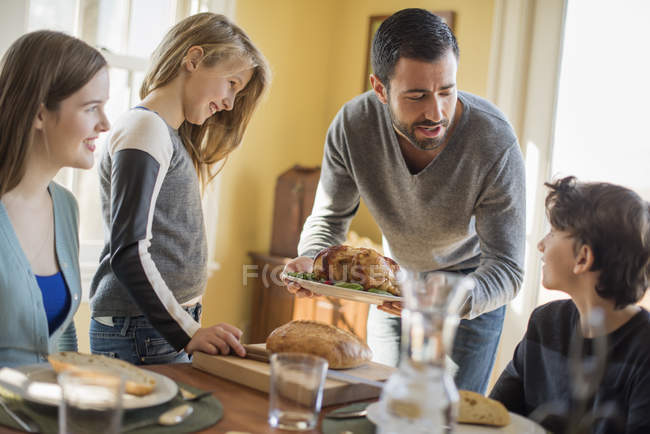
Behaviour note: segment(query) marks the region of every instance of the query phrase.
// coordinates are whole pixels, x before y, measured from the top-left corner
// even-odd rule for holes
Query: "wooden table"
[[[260,434],[267,433],[291,433],[291,431],[275,430],[270,427],[267,422],[268,402],[268,395],[264,393],[214,376],[194,368],[189,364],[172,364],[168,365],[158,365],[143,367],[167,376],[172,379],[204,390],[215,390],[214,394],[222,403],[224,410],[224,416],[218,423],[199,433],[227,433],[231,431],[242,433]],[[458,425],[456,431],[459,434],[470,432],[474,433],[483,432],[490,434],[520,432],[545,433],[542,428],[530,421],[522,417],[511,413],[511,417],[515,418],[509,427],[500,428],[486,427],[471,425]],[[344,405],[325,407],[320,415],[319,424],[316,430],[308,431],[302,433],[320,433],[323,414]],[[0,425],[0,434],[23,433]]]
[[[224,433],[230,431],[257,433],[280,433],[285,431],[272,429],[268,424],[267,419],[269,401],[268,394],[214,376],[194,368],[189,364],[174,364],[172,365],[156,365],[148,368],[175,380],[205,390],[215,390],[214,396],[221,401],[224,409],[224,415],[221,421],[200,433]],[[309,433],[318,433],[321,429],[305,432]]]
[[[264,393],[214,376],[194,368],[189,364],[172,364],[168,365],[156,365],[143,367],[164,375],[174,380],[205,390],[215,390],[214,394],[222,403],[224,410],[224,416],[219,422],[201,433],[225,433],[231,431],[245,432],[258,434],[265,433],[287,433],[287,431],[273,429],[267,424],[268,400],[268,395]],[[341,406],[331,406],[321,411],[321,419],[317,430],[302,432],[309,433],[319,433],[322,419],[322,414]],[[0,425],[0,434],[21,432]]]

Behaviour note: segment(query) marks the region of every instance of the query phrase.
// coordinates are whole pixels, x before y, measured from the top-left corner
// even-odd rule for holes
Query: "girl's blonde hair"
[[[152,55],[152,65],[144,79],[139,95],[143,100],[150,92],[165,85],[178,76],[189,49],[196,45],[203,49],[202,63],[207,66],[213,66],[218,62],[235,58],[241,58],[250,62],[254,71],[248,84],[236,96],[232,110],[217,112],[200,125],[194,125],[184,120],[179,129],[179,135],[192,158],[198,177],[204,187],[219,173],[213,169],[215,164],[229,155],[240,143],[252,115],[270,81],[270,71],[266,60],[243,30],[222,15],[211,13],[199,13],[177,23],[165,36]]]
[[[47,110],[56,111],[62,101],[80,89],[90,81],[100,69],[106,66],[106,61],[98,51],[79,39],[59,32],[49,31],[35,31],[22,36],[13,43],[4,55],[0,68],[0,197],[17,186],[25,175],[27,160],[33,146],[34,136],[33,125],[42,103]]]

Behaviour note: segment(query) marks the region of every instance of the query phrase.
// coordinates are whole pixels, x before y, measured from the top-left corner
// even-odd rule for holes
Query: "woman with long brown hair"
[[[242,356],[246,353],[240,342],[241,330],[224,323],[202,328],[200,324],[201,302],[207,279],[207,248],[201,204],[201,188],[215,176],[215,165],[239,145],[252,114],[268,84],[269,72],[265,59],[242,30],[222,15],[203,13],[189,17],[175,25],[167,34],[152,56],[152,64],[141,88],[141,103],[126,113],[116,122],[100,164],[101,190],[106,237],[99,268],[91,286],[92,318],[90,336],[92,352],[112,356],[138,364],[188,361],[188,355],[197,350],[212,354],[234,352]]]
[[[62,167],[92,168],[96,138],[110,127],[103,108],[108,98],[109,83],[106,62],[99,52],[80,40],[59,32],[37,31],[25,35],[16,40],[3,57],[0,75],[0,243],[2,250],[0,263],[0,367],[42,362],[48,353],[60,350],[76,350],[77,346],[73,317],[81,301],[78,230],[78,207],[73,194],[52,180]]]

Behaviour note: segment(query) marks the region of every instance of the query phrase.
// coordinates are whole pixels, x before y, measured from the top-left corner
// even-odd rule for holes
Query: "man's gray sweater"
[[[322,248],[343,243],[351,221],[362,198],[382,231],[385,254],[394,259],[403,267],[418,272],[437,270],[459,270],[478,267],[471,275],[477,284],[464,316],[472,318],[502,306],[514,297],[522,282],[525,238],[525,169],[516,136],[502,113],[487,100],[460,91],[458,96],[463,105],[463,112],[445,148],[430,164],[417,174],[410,173],[403,156],[387,109],[370,90],[345,104],[336,116],[327,134],[321,174],[312,213],[305,223],[299,245],[299,254],[313,257]]]

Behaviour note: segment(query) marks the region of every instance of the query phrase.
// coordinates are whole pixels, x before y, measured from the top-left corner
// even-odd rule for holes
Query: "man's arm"
[[[313,257],[322,249],[330,246],[343,243],[346,237],[351,220],[357,211],[360,201],[360,197],[356,183],[351,173],[348,151],[348,143],[343,111],[340,111],[335,118],[327,134],[320,178],[311,215],[307,218],[302,231],[298,249],[299,255]]]
[[[470,319],[504,305],[516,295],[523,280],[523,269],[525,242],[525,167],[519,147],[516,140],[495,164],[487,175],[475,209],[476,229],[480,242],[481,255],[479,267],[471,275],[477,283],[464,315]]]

